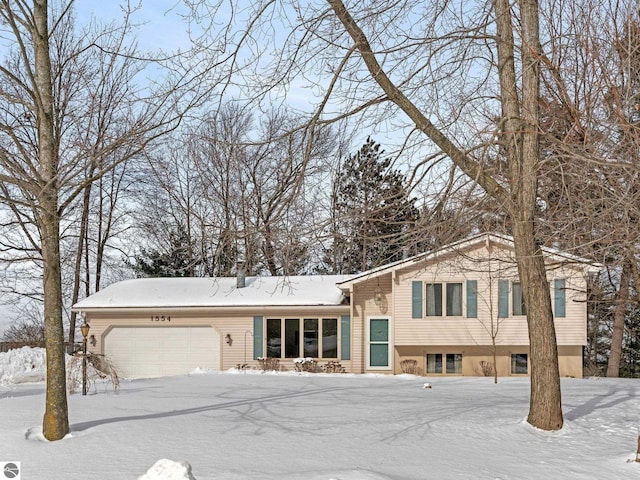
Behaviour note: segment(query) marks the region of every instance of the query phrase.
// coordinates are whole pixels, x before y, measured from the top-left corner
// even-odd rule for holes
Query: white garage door
[[[118,370],[120,376],[124,378],[142,378],[186,374],[198,367],[218,371],[220,362],[220,339],[218,333],[211,327],[202,326],[200,327],[114,327],[106,335],[104,339],[104,354],[111,360]]]

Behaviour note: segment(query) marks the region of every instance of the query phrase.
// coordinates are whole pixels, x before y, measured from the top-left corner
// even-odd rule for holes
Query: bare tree
[[[71,2],[61,1],[51,5],[45,0],[0,1],[0,17],[4,26],[4,38],[13,45],[0,67],[2,79],[0,133],[0,200],[14,220],[10,223],[17,241],[7,248],[7,258],[33,261],[42,268],[45,336],[47,355],[47,390],[43,429],[44,436],[51,441],[66,436],[69,427],[65,383],[62,276],[61,271],[61,237],[71,208],[78,197],[92,183],[127,160],[137,155],[153,140],[175,128],[181,117],[181,107],[178,86],[187,79],[177,73],[167,84],[134,88],[134,80],[146,64],[127,40],[131,25],[114,26],[74,37]]]
[[[640,21],[635,3],[626,1],[612,3],[592,1],[578,2],[554,2],[544,12],[548,43],[545,53],[540,127],[545,133],[542,139],[542,174],[539,186],[539,205],[538,238],[545,242],[602,262],[609,274],[610,286],[616,290],[615,296],[603,293],[594,312],[605,312],[601,302],[606,301],[614,311],[607,375],[618,376],[625,328],[632,315],[630,307],[639,301],[630,272],[637,268],[639,227],[640,223],[638,178],[640,129]],[[600,320],[592,319],[597,331]]]
[[[10,325],[2,334],[2,340],[6,342],[11,342],[20,345],[41,348],[45,346],[45,338],[44,325],[41,320],[33,319],[26,319]]]
[[[246,195],[247,209],[253,223],[251,228],[261,243],[264,265],[271,275],[287,275],[303,273],[309,257],[308,246],[313,243],[313,236],[323,218],[316,218],[316,183],[318,176],[322,176],[333,159],[339,142],[334,141],[337,137],[329,126],[319,128],[314,138],[309,138],[303,130],[299,129],[300,120],[285,111],[272,111],[262,121],[257,134],[258,138],[253,148],[248,149],[241,174],[246,175],[250,195]]]
[[[271,7],[292,26],[284,40],[277,35],[272,38],[278,47],[270,64],[256,60],[257,73],[251,86],[258,97],[260,85],[269,93],[281,86],[307,81],[317,92],[310,128],[350,116],[358,126],[378,124],[386,118],[408,132],[405,142],[421,143],[425,149],[441,151],[461,171],[483,188],[510,217],[519,272],[527,304],[531,353],[531,399],[528,420],[532,425],[547,430],[558,430],[563,424],[556,340],[543,257],[535,237],[535,212],[540,165],[539,132],[540,66],[543,51],[540,44],[539,5],[533,0],[521,0],[513,4],[505,0],[496,0],[490,4],[456,5],[443,1],[429,2],[409,1],[393,3],[379,0],[358,3],[348,9],[341,0],[327,0],[329,8],[308,5],[303,8],[295,1],[281,5],[267,1],[254,3],[249,12],[266,19],[262,25],[272,26],[275,16],[264,14]]]
[[[342,62],[334,64],[334,82],[358,71],[359,82],[354,85],[368,84],[373,95],[362,99],[361,108],[383,102],[393,104],[460,169],[477,183],[505,209],[511,220],[519,275],[527,304],[531,355],[531,395],[528,422],[544,430],[558,430],[563,425],[556,339],[543,256],[535,238],[534,215],[540,164],[538,118],[541,49],[539,37],[539,15],[537,1],[523,0],[513,5],[504,0],[495,0],[490,11],[465,12],[460,17],[444,3],[436,2],[429,8],[423,8],[424,16],[413,19],[409,14],[411,7],[407,1],[394,8],[373,1],[350,11],[340,0],[327,0],[335,17],[327,16],[323,19],[330,39],[343,50]],[[500,129],[495,135],[504,154],[506,183],[500,183],[496,174],[486,167],[484,160],[457,138],[455,124],[443,120],[438,127],[429,117],[438,115],[424,104],[420,92],[437,86],[437,81],[427,81],[428,71],[441,78],[454,64],[459,73],[487,65],[473,65],[473,52],[484,49],[484,58],[489,59],[487,73],[498,85]],[[422,35],[414,42],[409,34],[400,33],[405,24],[422,27],[432,31]],[[452,56],[456,47],[461,57],[450,57],[438,66],[438,53],[445,50]],[[378,87],[377,93],[362,75],[361,65]],[[449,32],[444,29],[449,20],[455,25]],[[395,35],[405,39],[402,43],[393,41]],[[362,63],[353,58],[357,51]],[[332,21],[338,19],[341,29]]]

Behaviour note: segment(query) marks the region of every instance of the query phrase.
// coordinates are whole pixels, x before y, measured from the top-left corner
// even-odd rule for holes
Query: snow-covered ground
[[[11,354],[0,354],[0,462],[20,461],[22,479],[143,480],[370,480],[485,479],[490,480],[617,479],[640,479],[640,463],[634,462],[640,430],[640,380],[608,379],[562,379],[565,426],[559,433],[540,432],[526,424],[529,388],[527,378],[504,378],[495,386],[490,378],[302,374],[218,373],[199,372],[184,376],[122,382],[119,394],[109,384],[95,383],[88,396],[69,395],[71,434],[62,441],[46,442],[40,433],[45,401],[41,350],[22,349]]]

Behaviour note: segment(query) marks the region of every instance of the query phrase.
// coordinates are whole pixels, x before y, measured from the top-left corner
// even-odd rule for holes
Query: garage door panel
[[[218,371],[220,362],[220,339],[216,330],[211,327],[114,327],[104,336],[104,353],[114,364],[123,378],[137,378],[184,374],[188,373],[197,367]]]

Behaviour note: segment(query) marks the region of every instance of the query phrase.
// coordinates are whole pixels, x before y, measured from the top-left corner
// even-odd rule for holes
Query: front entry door
[[[389,325],[391,321],[387,318],[369,318],[369,368],[374,369],[387,369],[391,368],[390,359]]]

